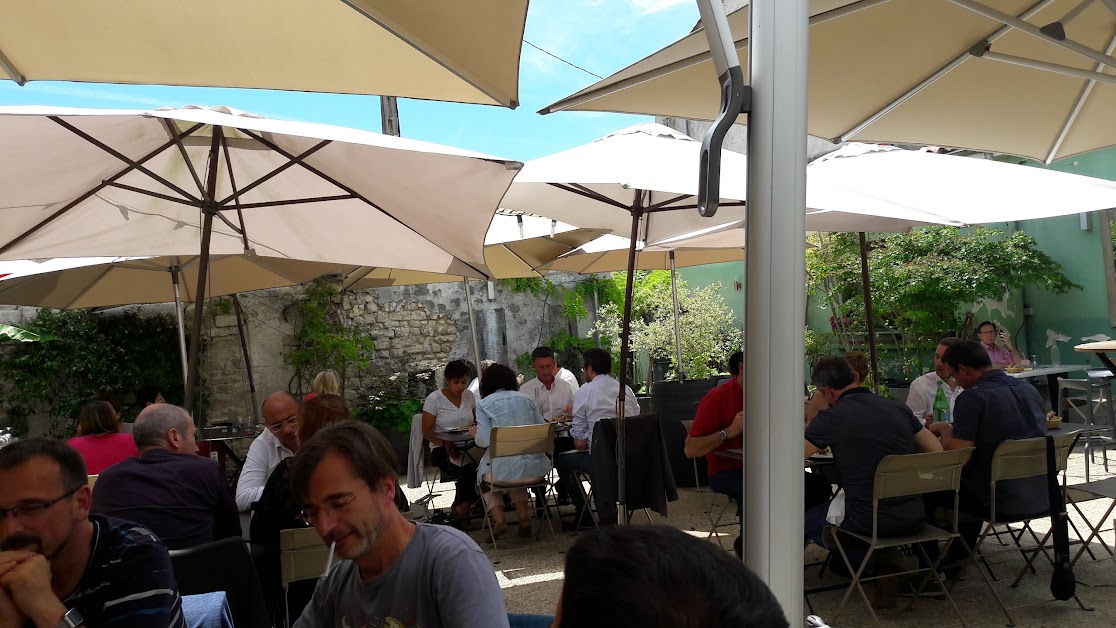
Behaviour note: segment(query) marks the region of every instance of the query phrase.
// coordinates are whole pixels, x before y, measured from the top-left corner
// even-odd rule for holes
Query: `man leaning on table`
[[[248,512],[251,508],[251,504],[260,498],[269,476],[281,460],[293,456],[299,448],[297,432],[298,399],[289,392],[281,391],[270,394],[264,401],[261,409],[266,429],[253,440],[237,483],[236,496],[236,504],[239,511]]]

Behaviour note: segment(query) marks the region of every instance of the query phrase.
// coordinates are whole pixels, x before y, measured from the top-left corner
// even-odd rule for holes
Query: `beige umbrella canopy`
[[[19,82],[41,80],[250,88],[379,95],[514,107],[518,106],[518,71],[528,0],[425,1],[399,0],[301,0],[277,4],[269,0],[201,0],[181,3],[170,0],[72,2],[60,3],[31,0],[6,1],[0,26],[0,76]]]
[[[1048,161],[1116,144],[1116,126],[1111,123],[1116,104],[1116,2],[1071,0],[810,0],[808,116],[808,133],[836,141],[882,141],[959,147],[1027,156]],[[704,31],[698,31],[573,95],[543,109],[542,113],[566,110],[625,112],[713,120],[719,111],[720,94]],[[742,66],[748,67],[748,5],[728,16]]]
[[[601,238],[540,267],[544,271],[564,271],[585,274],[627,271],[629,252],[628,239],[617,236],[602,236]],[[674,267],[688,267],[723,262],[739,262],[745,259],[743,246],[708,248],[687,246],[678,248],[648,246],[637,249],[635,265],[636,270],[671,269],[670,253],[674,252]],[[744,229],[737,229],[739,237],[743,241]]]

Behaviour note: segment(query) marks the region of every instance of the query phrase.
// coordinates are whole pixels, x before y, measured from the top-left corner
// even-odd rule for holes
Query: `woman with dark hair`
[[[95,476],[108,467],[129,457],[138,456],[138,449],[131,435],[120,433],[119,414],[108,401],[89,401],[82,409],[78,418],[77,435],[66,443],[80,452],[86,463],[88,473]]]
[[[564,584],[553,624],[554,628],[699,628],[729,626],[744,628],[787,628],[789,623],[776,598],[762,580],[739,560],[709,543],[667,525],[607,526],[581,538],[566,552]]]
[[[456,481],[456,493],[452,508],[452,515],[455,520],[463,522],[468,520],[472,504],[478,499],[475,483],[476,466],[453,442],[445,441],[438,437],[437,433],[468,427],[474,423],[476,402],[474,395],[467,388],[469,381],[469,368],[463,360],[455,360],[447,364],[444,373],[445,386],[426,397],[422,410],[422,435],[429,443],[432,464],[439,469],[443,477],[448,477]]]
[[[540,424],[545,422],[533,399],[529,395],[519,392],[515,373],[509,367],[499,364],[492,364],[482,373],[480,386],[481,398],[476,410],[477,424],[472,430],[477,446],[488,448],[492,428]],[[502,481],[516,480],[544,476],[551,470],[550,459],[544,454],[529,454],[499,458],[492,462],[487,451],[480,461],[476,480],[489,483],[495,478]],[[508,530],[504,512],[503,490],[492,489],[482,495],[493,520],[492,534],[496,539]],[[530,538],[532,531],[526,487],[507,490],[518,514],[520,538]]]

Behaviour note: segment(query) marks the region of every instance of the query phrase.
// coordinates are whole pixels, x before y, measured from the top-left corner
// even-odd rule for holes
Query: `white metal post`
[[[804,282],[808,0],[752,0],[749,57],[752,106],[749,121],[745,330],[745,501],[743,522],[745,562],[770,586],[792,625],[801,620],[803,585],[803,473],[802,468],[804,352],[802,322],[805,310]]]

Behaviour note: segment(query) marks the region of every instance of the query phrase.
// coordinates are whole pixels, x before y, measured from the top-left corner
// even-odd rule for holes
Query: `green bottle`
[[[933,409],[934,421],[947,423],[951,422],[949,403],[944,389],[945,383],[939,380],[936,396],[933,405]]]

